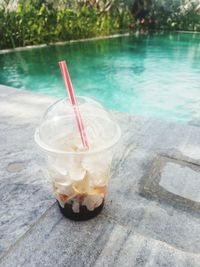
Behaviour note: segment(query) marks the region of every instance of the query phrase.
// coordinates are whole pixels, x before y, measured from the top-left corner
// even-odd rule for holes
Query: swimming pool
[[[90,96],[100,100],[106,107],[133,114],[185,122],[195,121],[200,119],[200,34],[175,34],[154,34],[143,36],[127,36],[115,38],[73,43],[64,45],[60,45],[5,54],[0,54],[0,84],[3,84],[15,87],[57,96],[65,96],[66,92],[57,62],[62,59],[66,59],[76,94]]]

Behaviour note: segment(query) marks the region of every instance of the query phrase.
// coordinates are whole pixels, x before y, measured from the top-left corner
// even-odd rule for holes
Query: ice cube
[[[103,186],[107,184],[109,174],[110,170],[110,161],[109,163],[106,159],[96,156],[94,157],[85,157],[82,162],[82,164],[83,168],[87,171],[87,175],[90,181],[92,187],[93,186]]]
[[[79,213],[80,211],[80,205],[78,201],[76,200],[74,200],[72,205],[72,209],[75,213]]]
[[[68,158],[64,157],[59,157],[55,159],[54,164],[53,162],[51,168],[58,172],[60,174],[64,176],[66,176],[68,172]]]
[[[63,183],[54,182],[54,188],[56,192],[56,193],[68,196],[69,197],[70,197],[74,195],[74,191],[72,185],[70,185]]]
[[[103,197],[100,195],[89,195],[85,197],[83,202],[82,205],[86,206],[89,211],[91,211],[98,207],[102,204],[103,200]]]
[[[84,169],[83,168],[80,162],[80,159],[79,158],[75,158],[71,160],[71,163],[69,169],[69,173],[71,180],[75,181],[79,181],[83,180],[86,174],[86,170]]]
[[[89,192],[90,188],[89,185],[89,181],[87,176],[85,176],[85,178],[83,180],[79,181],[73,183],[73,188],[75,192],[75,193],[80,194],[84,194],[88,192]]]
[[[64,184],[67,186],[71,185],[73,181],[71,180],[69,175],[61,175],[58,173],[53,173],[52,178],[53,182]]]

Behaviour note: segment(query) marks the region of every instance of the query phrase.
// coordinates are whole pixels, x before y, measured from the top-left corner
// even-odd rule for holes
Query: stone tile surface
[[[200,266],[200,214],[195,204],[199,199],[198,182],[198,170],[200,163],[200,128],[140,117],[134,117],[124,113],[113,112],[113,116],[119,123],[122,129],[122,138],[114,159],[106,203],[101,215],[91,221],[76,223],[63,218],[58,209],[53,198],[44,159],[35,146],[33,138],[34,130],[47,106],[54,102],[55,98],[4,87],[0,88],[0,125],[1,129],[0,148],[0,196],[1,201],[0,216],[0,266],[31,266],[141,266],[182,266]],[[165,201],[158,192],[143,190],[146,183],[152,177],[152,168],[163,171],[157,176],[162,178],[160,186],[159,184],[160,178],[155,180],[160,188],[164,188],[170,195],[177,196],[171,201]],[[158,158],[170,159],[160,168],[154,168]],[[189,206],[180,205],[180,198],[185,199]],[[177,163],[174,158],[181,162],[185,162],[183,166]],[[191,177],[192,184],[187,180]],[[176,180],[172,178],[176,173]]]
[[[18,266],[46,266],[50,267],[56,266],[60,267],[65,266],[128,266],[153,266],[182,266],[200,266],[200,257],[191,253],[186,253],[176,249],[162,242],[139,234],[101,214],[93,220],[85,222],[75,222],[69,221],[62,217],[56,204],[39,220],[39,223],[35,225],[28,231],[23,239],[15,245],[12,252],[8,253],[2,260],[2,266],[7,267],[16,267],[16,258]]]
[[[56,99],[49,97],[43,99],[38,95],[36,100],[34,95],[30,93],[2,86],[0,88],[0,126],[1,130],[0,147],[0,198],[1,202],[0,215],[0,257],[29,229],[31,225],[35,223],[40,217],[55,201],[52,194],[47,172],[44,167],[45,165],[44,159],[36,148],[33,137],[35,128],[46,107]]]

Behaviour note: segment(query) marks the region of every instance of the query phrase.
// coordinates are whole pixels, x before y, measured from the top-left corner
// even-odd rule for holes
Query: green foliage
[[[195,6],[197,5],[192,5],[188,8],[187,5],[173,5],[173,1],[171,1],[172,3],[171,9],[165,7],[161,5],[156,5],[156,0],[154,4],[154,5],[151,6],[150,16],[152,20],[153,18],[154,24],[154,28],[158,29],[167,30],[174,30],[195,31],[200,31],[200,10]]]
[[[179,1],[171,0],[158,0],[150,1],[148,5],[141,5],[148,1],[136,1],[127,0],[101,0],[97,1],[89,0],[81,0],[77,1],[69,0],[61,0],[57,1],[49,0],[18,0],[18,4],[17,8],[13,9],[8,8],[10,0],[0,1],[0,49],[39,44],[56,42],[112,34],[121,30],[138,29],[146,29],[179,30],[200,31],[200,7],[189,0],[183,0]],[[135,22],[134,15],[137,19]],[[133,1],[135,5],[131,5]],[[55,6],[54,2],[58,3]]]
[[[60,7],[54,7],[53,3],[43,3],[36,1],[32,1],[30,6],[26,0],[20,0],[17,9],[13,11],[7,10],[5,6],[0,6],[0,49],[14,47],[56,42],[89,37],[110,34],[124,29],[128,29],[130,23],[133,19],[130,12],[125,8],[120,11],[117,9],[112,8],[107,12],[101,12],[94,6],[90,6],[82,4],[77,6],[76,9],[70,9],[65,6]]]

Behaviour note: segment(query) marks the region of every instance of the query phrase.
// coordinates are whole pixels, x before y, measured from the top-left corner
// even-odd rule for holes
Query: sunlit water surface
[[[77,95],[84,95],[94,97],[103,103],[106,107],[132,114],[183,122],[194,122],[200,120],[200,34],[165,34],[163,35],[154,34],[145,36],[130,36],[108,39],[73,43],[64,45],[60,45],[5,54],[0,54],[0,84],[3,84],[32,91],[61,97],[66,95],[66,92],[58,65],[59,60],[66,59],[73,84]]]

